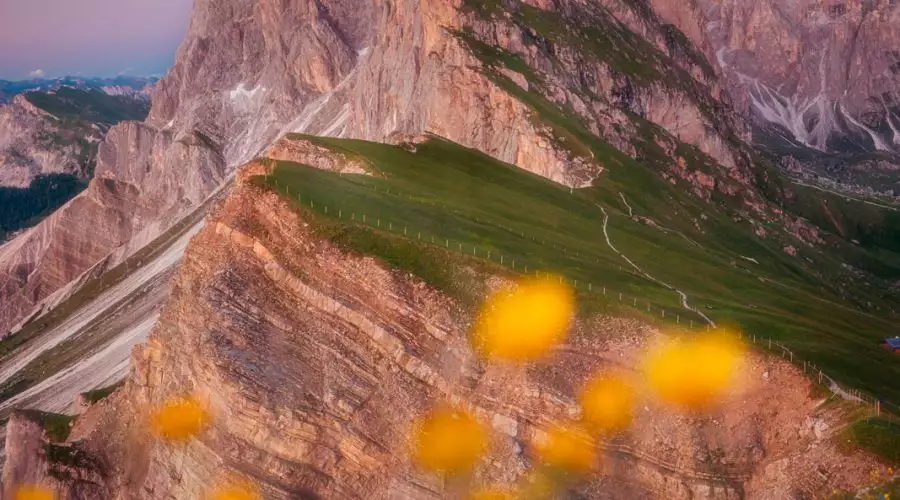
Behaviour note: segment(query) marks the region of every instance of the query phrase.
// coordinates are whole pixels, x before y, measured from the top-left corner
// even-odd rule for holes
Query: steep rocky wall
[[[569,344],[545,364],[524,370],[485,365],[474,358],[465,335],[471,312],[407,274],[389,270],[372,258],[349,255],[314,234],[310,225],[274,194],[248,184],[237,187],[203,231],[192,242],[173,284],[173,293],[147,345],[135,352],[129,384],[79,418],[69,439],[91,463],[104,464],[102,485],[116,498],[196,498],[228,474],[239,473],[259,484],[267,498],[443,498],[448,487],[409,462],[407,439],[411,423],[438,401],[452,401],[466,406],[494,430],[491,459],[478,466],[477,482],[511,484],[529,468],[529,446],[549,421],[577,415],[573,397],[583,380],[596,370],[636,371],[641,348],[660,334],[637,321],[597,317],[580,321]],[[734,393],[720,413],[699,418],[677,415],[649,400],[640,402],[632,432],[604,445],[605,472],[577,487],[588,498],[720,498],[724,496],[766,498],[798,494],[817,495],[835,488],[852,488],[875,464],[867,455],[838,456],[828,438],[834,415],[816,410],[818,401],[809,398],[809,382],[783,361],[751,356]],[[163,444],[147,434],[147,418],[154,407],[169,398],[194,393],[213,411],[212,427],[186,445]],[[27,453],[9,456],[5,484],[8,493],[16,478],[42,481],[42,461]],[[62,481],[63,498],[77,498],[76,483]],[[831,471],[827,480],[816,475],[819,464]],[[7,436],[8,443],[20,441],[16,427]],[[255,162],[249,168],[258,174],[264,166]]]
[[[188,35],[179,50],[176,64],[154,90],[152,110],[145,124],[126,123],[115,126],[100,148],[96,176],[88,191],[39,226],[0,249],[0,289],[4,306],[0,314],[0,332],[5,332],[48,295],[148,227],[162,232],[172,216],[202,201],[227,174],[229,168],[253,158],[284,132],[296,131],[383,141],[399,134],[417,134],[429,129],[564,183],[568,180],[569,156],[540,138],[525,106],[493,85],[470,65],[478,64],[444,29],[460,25],[461,18],[455,4],[442,1],[355,2],[298,0],[290,2],[204,0],[196,3]],[[99,227],[107,232],[97,237],[92,229]]]
[[[900,41],[896,28],[900,20],[900,8],[892,0],[855,0],[844,2],[829,0],[804,0],[791,2],[730,0],[726,1],[692,0],[687,3],[653,0],[654,9],[669,22],[678,25],[721,71],[738,110],[754,114],[762,121],[782,126],[800,143],[819,150],[855,151],[900,151],[900,94]]]
[[[63,134],[69,135],[64,126],[58,123],[45,112],[37,108],[21,94],[13,98],[11,103],[0,106],[0,187],[27,187],[34,178],[40,174],[61,173],[71,174],[80,177],[85,176],[82,154],[86,153],[85,144],[74,141],[69,142]],[[101,140],[102,134],[99,129],[87,131],[83,138],[88,141],[96,142]]]
[[[0,248],[0,336],[4,334],[42,300],[81,275],[86,270],[151,225],[160,233],[183,212],[203,201],[224,178],[225,170],[221,156],[215,149],[195,138],[174,140],[172,135],[135,122],[127,122],[115,126],[99,149],[95,175],[88,188],[35,227],[25,232]],[[109,261],[107,266],[114,266],[119,262]]]

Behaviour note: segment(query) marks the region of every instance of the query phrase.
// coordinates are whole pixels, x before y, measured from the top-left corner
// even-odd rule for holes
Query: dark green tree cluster
[[[4,240],[13,232],[32,225],[40,218],[49,214],[62,205],[86,187],[87,183],[70,174],[48,174],[36,177],[27,188],[0,187],[0,241]]]

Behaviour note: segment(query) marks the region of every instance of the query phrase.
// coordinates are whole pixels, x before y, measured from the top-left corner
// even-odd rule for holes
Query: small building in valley
[[[886,349],[891,351],[895,353],[900,353],[900,337],[894,337],[892,338],[888,338],[880,342],[880,345]]]

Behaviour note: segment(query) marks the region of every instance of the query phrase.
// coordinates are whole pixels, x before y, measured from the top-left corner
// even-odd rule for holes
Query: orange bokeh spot
[[[538,457],[543,464],[563,472],[579,474],[586,474],[596,469],[597,463],[596,444],[589,434],[582,428],[572,425],[555,425],[547,430],[546,440],[535,444],[535,450]]]
[[[470,500],[515,500],[516,496],[508,490],[500,488],[491,488],[487,489],[479,490],[470,495]]]
[[[646,372],[649,385],[663,401],[685,409],[694,410],[703,410],[720,401],[727,391],[743,355],[743,351],[738,342],[720,332],[689,339],[674,340],[651,352],[646,361]]]
[[[632,421],[634,401],[635,397],[633,388],[624,378],[616,376],[597,376],[588,382],[580,397],[580,402],[583,412],[583,418],[585,425],[590,431],[602,435],[614,434],[623,431],[628,428]]]
[[[15,491],[13,500],[54,500],[56,497],[54,493],[51,489],[45,487],[34,485],[25,485],[18,487]]]
[[[197,399],[191,398],[177,398],[164,403],[152,416],[151,426],[154,433],[161,438],[172,441],[182,441],[192,438],[201,432],[209,421],[209,415]]]
[[[481,424],[473,417],[464,411],[450,408],[439,408],[430,413],[420,421],[414,439],[414,453],[416,461],[423,467],[434,471],[447,472],[459,472],[470,469],[486,451],[487,434]]]
[[[525,278],[512,290],[503,290],[495,293],[488,298],[480,313],[472,334],[472,343],[479,353],[490,359],[518,362],[526,362],[538,359],[565,339],[575,310],[573,289],[556,278]]]
[[[262,497],[254,486],[247,481],[233,481],[214,489],[207,497],[211,500],[262,500]]]

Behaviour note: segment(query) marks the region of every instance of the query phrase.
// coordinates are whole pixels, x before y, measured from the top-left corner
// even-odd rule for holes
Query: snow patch
[[[265,92],[265,88],[261,87],[259,84],[252,89],[245,89],[244,84],[240,83],[237,87],[229,92],[230,99],[233,101],[237,101],[241,99],[245,99],[249,100],[253,98],[258,92]]]

